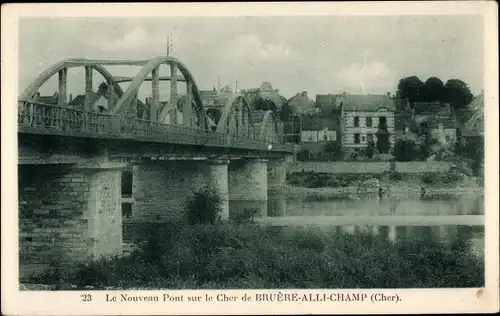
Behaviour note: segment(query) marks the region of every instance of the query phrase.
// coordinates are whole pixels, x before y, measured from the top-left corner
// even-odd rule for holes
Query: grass
[[[78,266],[77,270],[55,278],[48,272],[31,282],[58,285],[53,289],[65,289],[70,283],[78,289],[91,285],[97,289],[116,288],[128,289],[147,288],[153,289],[240,288],[411,288],[434,287],[479,287],[484,285],[484,262],[466,251],[466,243],[455,243],[449,247],[426,239],[392,242],[383,237],[364,233],[353,235],[331,231],[323,231],[304,229],[283,229],[253,225],[235,225],[227,224],[209,225],[175,226],[164,224],[155,224],[136,230],[144,233],[140,239],[146,241],[140,250],[127,257],[108,258]]]

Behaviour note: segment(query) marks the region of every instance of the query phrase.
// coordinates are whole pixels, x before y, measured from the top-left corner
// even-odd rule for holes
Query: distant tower
[[[237,81],[236,79],[235,88],[235,93],[238,93],[239,83],[238,79]]]
[[[217,88],[218,90],[216,91],[220,92],[221,91],[220,76],[218,76],[218,81]]]
[[[170,33],[167,38],[167,56],[170,56],[173,50],[173,45],[172,36]]]

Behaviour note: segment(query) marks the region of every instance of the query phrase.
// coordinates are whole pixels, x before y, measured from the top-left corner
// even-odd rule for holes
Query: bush
[[[310,154],[309,150],[305,149],[302,149],[297,153],[296,158],[299,161],[309,161],[310,159]]]
[[[188,223],[192,225],[197,224],[214,224],[220,220],[220,215],[222,202],[221,198],[217,192],[207,188],[197,192],[194,192],[194,196],[188,201],[188,208],[187,215]]]
[[[253,223],[256,215],[259,213],[258,209],[254,208],[246,208],[241,211],[235,213],[231,218],[235,224],[238,224]]]
[[[419,155],[420,150],[414,140],[410,139],[398,139],[395,144],[394,147],[393,152],[394,156],[397,161],[411,161],[416,159]]]
[[[391,172],[389,175],[389,179],[395,181],[402,181],[403,179],[403,177],[401,173],[397,172]]]
[[[375,153],[375,143],[373,141],[369,141],[367,146],[365,152],[367,158],[372,159]]]
[[[454,172],[449,172],[445,173],[424,173],[421,177],[421,181],[426,184],[454,184],[456,183],[464,180],[464,175]]]
[[[450,287],[480,287],[484,285],[484,263],[468,251],[465,244],[455,243],[450,249],[436,241],[415,238],[392,242],[382,235],[374,236],[370,233],[358,232],[355,236],[334,230],[328,231],[301,228],[295,229],[246,225],[238,226],[222,224],[218,225],[201,225],[180,227],[168,225],[154,226],[151,239],[160,240],[153,256],[151,252],[139,251],[126,258],[108,258],[80,266],[77,273],[65,276],[65,283],[77,284],[80,289],[89,284],[103,290],[107,287],[138,288],[172,288],[176,289],[195,288],[407,288]]]

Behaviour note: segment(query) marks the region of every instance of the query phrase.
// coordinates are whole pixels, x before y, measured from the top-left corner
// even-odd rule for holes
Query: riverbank
[[[354,234],[305,228],[285,229],[248,224],[243,225],[221,224],[216,225],[174,226],[166,224],[149,224],[139,231],[144,232],[142,248],[129,256],[104,259],[80,265],[72,271],[57,269],[49,270],[42,276],[28,280],[20,288],[27,289],[63,290],[102,289],[213,289],[312,288],[419,288],[442,287],[480,287],[484,285],[484,265],[481,259],[473,255],[468,249],[467,239],[448,245],[429,240],[428,235],[392,242],[382,235],[367,233]],[[460,236],[466,236],[473,233],[466,226]]]
[[[484,194],[484,188],[480,187],[471,187],[465,186],[445,188],[439,187],[425,187],[425,192],[422,197],[422,186],[397,183],[382,183],[380,187],[383,189],[382,197],[389,198],[394,198],[411,197],[428,199],[451,198],[463,196],[479,196]],[[370,196],[375,197],[379,197],[379,187],[366,188],[355,186],[335,188],[330,187],[310,188],[286,185],[270,187],[271,192],[282,194],[288,199],[294,199],[307,197],[316,198],[351,199],[357,199]]]
[[[288,174],[287,181],[284,185],[271,187],[271,191],[282,194],[291,199],[298,197],[338,198],[357,199],[363,196],[372,196],[392,197],[396,198],[407,196],[426,198],[430,199],[447,198],[470,195],[475,196],[484,194],[483,178],[477,177],[468,177],[464,175],[447,172],[431,174],[427,173],[420,175],[409,175],[398,173],[360,174],[345,174],[335,175],[323,173],[302,172]]]

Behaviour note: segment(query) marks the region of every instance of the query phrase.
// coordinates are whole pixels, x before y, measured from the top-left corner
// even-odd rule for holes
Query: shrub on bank
[[[443,185],[451,184],[455,184],[459,182],[464,180],[464,175],[461,174],[456,172],[443,172],[439,173],[424,173],[421,177],[421,181],[425,184],[431,185],[440,184],[445,184]]]
[[[222,203],[221,197],[219,195],[216,191],[207,188],[200,191],[195,192],[192,198],[188,201],[188,205],[187,220],[189,224],[214,224],[220,220],[221,207]]]
[[[427,240],[404,240],[394,243],[381,236],[375,237],[368,233],[351,235],[334,231],[264,227],[253,225],[236,226],[227,224],[215,225],[172,226],[168,225],[145,227],[154,236],[155,249],[149,248],[133,253],[130,257],[101,260],[80,266],[76,274],[65,276],[64,282],[82,287],[90,285],[100,288],[112,287],[133,288],[346,288],[408,288],[431,287],[479,287],[484,285],[484,270],[482,262],[468,252],[465,245],[455,245],[450,248]]]

